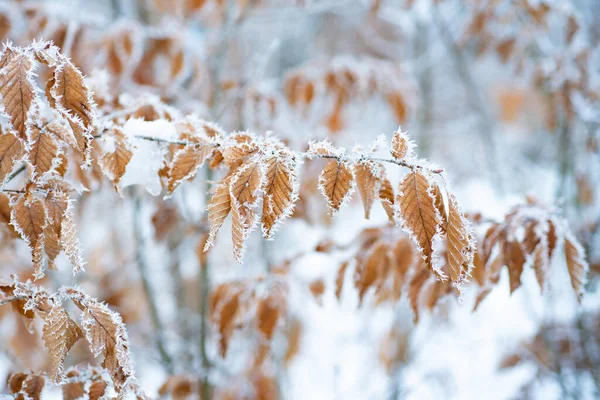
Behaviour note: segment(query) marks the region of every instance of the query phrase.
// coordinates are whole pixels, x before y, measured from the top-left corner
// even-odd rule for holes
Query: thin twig
[[[200,351],[202,365],[201,386],[202,399],[209,399],[211,390],[210,379],[210,373],[211,363],[208,357],[207,350],[208,322],[208,302],[210,289],[209,258],[208,253],[205,257],[201,258],[200,273]],[[205,182],[212,181],[212,171],[206,167],[205,172]],[[210,199],[209,191],[205,189],[205,205]]]
[[[150,136],[140,135],[133,136],[137,139],[145,140],[155,142],[172,144],[185,146],[190,145],[198,145],[198,143],[180,140],[173,140],[154,137]]]
[[[143,288],[146,296],[151,318],[156,335],[156,347],[160,354],[164,366],[170,374],[173,372],[173,363],[172,359],[168,353],[164,341],[164,329],[160,320],[155,298],[151,283],[150,284],[148,269],[144,254],[145,248],[141,226],[141,202],[139,196],[135,196],[133,209],[134,219],[134,228],[136,240],[136,251],[137,263],[142,280]]]
[[[20,296],[13,296],[7,297],[0,299],[0,306],[16,301],[23,300],[25,300],[29,297],[22,295]]]
[[[405,161],[398,159],[388,159],[368,156],[359,154],[358,157],[359,161],[366,160],[388,163],[393,164],[412,169],[419,168],[427,169],[418,165],[411,164]],[[207,144],[199,144],[199,143],[182,140],[176,140],[166,139],[142,135],[136,135],[135,138],[145,140],[162,143],[172,144],[184,146],[193,145],[201,145],[205,146]],[[343,160],[351,158],[351,154],[345,153],[339,155],[315,154],[303,152],[300,152],[295,154],[299,158],[303,159],[322,158]],[[432,173],[437,174],[443,173],[443,169],[428,169]],[[214,146],[219,147],[220,143],[215,143]]]
[[[5,193],[11,193],[20,194],[25,193],[25,190],[13,189],[1,189],[0,192]]]
[[[5,184],[9,182],[21,173],[27,168],[25,167],[27,166],[23,165],[20,167],[7,177],[6,181],[4,182]]]
[[[402,160],[398,159],[387,159],[363,155],[359,155],[358,160],[361,161],[372,161],[388,163],[398,165],[406,168],[413,169],[420,168],[425,169],[432,173],[436,174],[440,174],[445,171],[442,169],[430,169],[417,165],[408,163]],[[311,154],[307,153],[296,153],[300,158],[307,159],[321,158],[330,159],[336,159],[340,161],[351,158],[348,154],[334,155]]]

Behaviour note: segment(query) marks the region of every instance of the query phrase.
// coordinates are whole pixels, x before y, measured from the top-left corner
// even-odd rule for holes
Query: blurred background
[[[395,243],[406,237],[399,228],[388,227],[385,209],[377,205],[365,220],[359,195],[332,220],[316,184],[323,160],[306,162],[296,211],[271,242],[254,233],[243,266],[233,261],[229,227],[224,227],[212,252],[204,253],[206,193],[217,176],[206,170],[167,200],[141,185],[129,186],[121,199],[94,169],[78,179],[91,190],[78,198],[78,224],[88,271],[73,278],[68,268],[49,274],[43,283],[50,288],[76,283],[120,312],[127,325],[140,384],[149,395],[162,398],[283,399],[592,399],[600,397],[600,201],[600,2],[593,0],[179,0],[0,1],[0,6],[0,39],[24,46],[35,40],[52,40],[83,71],[101,109],[148,121],[169,120],[171,115],[193,113],[230,131],[272,132],[295,150],[304,151],[309,141],[327,139],[337,146],[368,148],[389,138],[400,125],[418,145],[416,152],[444,168],[455,195],[474,223],[478,238],[495,222],[502,223],[514,207],[536,207],[564,222],[586,251],[590,269],[581,303],[573,292],[561,248],[553,255],[543,293],[532,268],[525,268],[520,287],[514,291],[506,268],[491,285],[472,279],[460,302],[453,293],[431,294],[437,284],[409,281],[399,299],[383,296],[380,289],[361,294],[352,285],[355,269],[376,239]],[[281,312],[275,328],[268,332],[268,350],[253,325],[253,317],[241,315],[230,333],[227,355],[219,354],[220,329],[211,320],[209,300],[220,287],[233,283],[241,290],[271,296]],[[0,373],[43,369],[46,361],[42,341],[4,309],[0,309]],[[0,264],[1,277],[30,270],[28,249],[5,229]],[[69,364],[93,360],[81,342],[74,347]],[[395,186],[404,170],[388,167],[389,178]],[[62,396],[60,389],[47,389],[49,398]]]

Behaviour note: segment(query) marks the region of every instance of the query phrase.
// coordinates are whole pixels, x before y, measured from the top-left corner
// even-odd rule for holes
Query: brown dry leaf
[[[69,382],[62,385],[62,394],[64,400],[76,400],[86,395],[85,386],[84,388],[85,382],[80,381],[78,382]]]
[[[252,154],[258,150],[257,144],[253,141],[252,137],[244,133],[240,133],[235,136],[234,139],[237,143],[226,147],[222,152],[223,157],[226,164],[230,166],[240,161],[246,157]]]
[[[24,154],[24,147],[22,142],[15,136],[11,134],[3,134],[0,129],[0,183],[4,183],[11,172],[12,172],[17,161],[21,160]]]
[[[390,182],[386,177],[381,181],[381,185],[378,194],[378,196],[387,215],[390,223],[395,224],[395,213],[394,211],[395,197],[393,188]]]
[[[359,304],[362,304],[362,301],[368,289],[380,278],[382,271],[388,266],[390,262],[388,254],[388,246],[382,241],[377,242],[379,243],[374,244],[367,257],[365,262],[358,265],[355,274],[355,285],[359,292]]]
[[[32,374],[28,375],[22,380],[22,376],[19,374],[18,380],[21,381],[20,389],[12,393],[19,394],[15,397],[18,399],[37,400],[41,400],[41,394],[46,382],[44,376],[40,375],[36,375]],[[12,382],[12,376],[11,378],[11,384]],[[14,387],[11,385],[11,389]]]
[[[254,210],[241,206],[238,208],[232,208],[232,231],[233,253],[234,258],[238,263],[242,263],[245,247],[244,245],[254,224],[255,217]]]
[[[92,400],[99,400],[105,394],[107,386],[107,383],[103,381],[96,381],[91,384],[91,385],[89,389],[89,399]]]
[[[255,395],[255,400],[276,400],[280,398],[279,390],[276,379],[272,376],[268,376],[262,372],[254,372],[251,377],[252,389]]]
[[[504,40],[497,45],[496,50],[501,59],[503,63],[506,63],[510,58],[514,51],[516,42],[516,38],[509,38]]]
[[[88,161],[90,145],[92,138],[91,134],[94,124],[94,116],[92,98],[91,93],[88,88],[80,71],[69,61],[65,59],[62,64],[55,69],[52,85],[49,91],[54,107],[67,119],[75,137],[77,145],[77,149],[84,154],[84,160]]]
[[[77,147],[77,143],[74,136],[72,132],[63,125],[57,122],[51,122],[45,126],[45,131],[51,134],[60,141],[65,143],[73,147]]]
[[[441,188],[438,184],[434,184],[432,188],[433,189],[434,201],[435,206],[438,211],[441,218],[441,222],[440,227],[442,233],[446,233],[446,226],[448,223],[449,213],[444,202]]]
[[[485,282],[486,276],[486,272],[485,265],[483,262],[480,251],[476,250],[473,259],[473,263],[474,267],[471,272],[472,276],[475,280],[479,286],[483,286]]]
[[[416,324],[419,320],[419,299],[422,289],[430,276],[430,272],[424,268],[420,268],[416,273],[410,282],[408,296],[411,307],[413,311],[413,322]]]
[[[450,277],[453,282],[460,285],[464,282],[472,265],[474,253],[474,245],[470,239],[469,224],[459,207],[454,195],[449,194],[448,205],[448,218],[446,227],[447,237],[447,257]]]
[[[118,313],[112,311],[104,304],[75,289],[68,289],[67,293],[75,304],[82,312],[82,328],[91,351],[95,357],[102,354],[104,358],[102,366],[108,370],[115,386],[118,391],[122,389],[133,376],[133,370],[127,332]]]
[[[349,263],[348,261],[344,261],[340,267],[337,273],[335,283],[336,288],[335,289],[335,294],[337,299],[339,300],[341,296],[341,293],[343,288],[345,273]]]
[[[427,307],[430,312],[434,309],[443,293],[443,290],[445,285],[442,281],[434,280],[428,287],[427,299],[426,304]]]
[[[26,326],[28,330],[32,331],[31,326],[35,317],[35,314],[33,310],[29,309],[25,310],[25,306],[28,300],[24,299],[22,300],[11,301],[11,305],[14,312],[25,319],[24,321]],[[0,284],[0,290],[4,295],[4,297],[9,297],[14,295],[14,285],[10,284]]]
[[[397,241],[397,242],[393,249],[393,252],[395,263],[396,276],[401,280],[403,280],[407,273],[414,260],[414,247],[411,242],[407,239],[403,238],[403,239]]]
[[[232,293],[228,293],[224,295],[220,302],[216,303],[220,307],[218,315],[218,322],[220,338],[219,337],[220,349],[220,353],[222,357],[225,357],[228,348],[229,340],[233,332],[235,319],[240,305],[240,291],[233,287]]]
[[[31,177],[34,179],[40,177],[54,169],[58,166],[59,162],[60,149],[54,137],[45,129],[41,130],[34,126],[30,129],[31,134],[30,147],[27,158],[32,170]]]
[[[24,141],[27,140],[27,129],[31,122],[31,112],[35,105],[37,98],[32,78],[34,66],[34,62],[31,56],[23,52],[12,52],[11,56],[0,72],[0,104],[9,118],[9,121],[16,136]]]
[[[585,251],[578,241],[569,233],[565,237],[565,255],[572,286],[579,301],[580,301],[583,294],[583,290],[589,265],[585,259]]]
[[[397,123],[405,123],[408,116],[409,109],[405,100],[400,92],[394,92],[386,96],[387,101],[391,108],[394,114]]]
[[[362,199],[364,208],[364,214],[366,219],[369,219],[371,209],[376,196],[376,191],[378,183],[378,179],[373,172],[375,162],[368,160],[357,163],[355,168],[356,172],[356,179],[357,187]],[[381,168],[380,164],[378,167]]]
[[[10,200],[7,194],[1,193],[0,196],[0,224],[5,225],[13,237],[17,237],[20,235],[15,231],[14,226],[10,225],[10,218],[11,213]]]
[[[208,164],[209,168],[214,170],[215,169],[219,167],[223,163],[224,159],[221,151],[220,151],[216,149],[213,151],[213,155]]]
[[[171,399],[176,400],[184,400],[190,398],[197,389],[196,387],[196,383],[191,377],[183,375],[173,375],[168,377],[167,381],[162,385],[158,391],[158,394],[162,397],[170,396]]]
[[[281,314],[281,310],[277,303],[280,297],[276,296],[268,296],[260,301],[258,305],[256,315],[257,327],[267,341],[271,340]]]
[[[62,177],[64,178],[68,169],[68,160],[67,156],[63,153],[61,152],[59,155],[59,164],[56,168],[56,173]]]
[[[180,215],[176,207],[172,203],[160,202],[156,211],[153,215],[151,220],[154,230],[154,238],[157,242],[161,242],[167,238],[168,236],[178,224],[181,219]]]
[[[231,179],[231,175],[222,181],[217,187],[215,192],[211,198],[208,207],[208,218],[210,225],[209,237],[204,248],[204,252],[210,249],[214,243],[217,234],[224,221],[231,211],[231,202],[229,186]]]
[[[287,334],[287,348],[286,353],[284,357],[284,364],[287,366],[299,352],[302,333],[302,326],[299,320],[293,319],[289,324],[289,328]]]
[[[503,247],[503,257],[509,271],[510,290],[511,294],[521,286],[521,277],[526,259],[519,243],[515,241],[505,241]]]
[[[323,280],[321,279],[318,279],[314,280],[310,283],[309,288],[313,296],[318,304],[321,305],[323,304],[323,300],[322,298],[325,291],[325,284]]]
[[[62,223],[69,204],[68,195],[61,192],[53,191],[46,196],[45,203],[48,216],[48,224],[44,230],[44,250],[48,258],[48,267],[51,269],[56,269],[54,261],[62,249],[60,239],[62,232]]]
[[[541,239],[536,232],[538,228],[538,222],[539,221],[535,220],[528,223],[525,228],[525,236],[523,241],[522,241],[524,253],[528,255],[533,254],[533,253],[539,243],[540,243]]]
[[[475,312],[479,307],[484,299],[488,296],[492,289],[491,287],[489,287],[481,289],[476,298],[473,308],[473,312]]]
[[[23,386],[23,382],[27,379],[28,375],[24,373],[16,373],[11,375],[10,375],[7,382],[11,393],[15,394],[19,392]]]
[[[293,204],[297,197],[296,182],[297,179],[295,171],[290,166],[290,160],[280,158],[275,156],[270,158],[266,162],[266,180],[264,190],[264,195],[262,217],[262,224],[263,236],[266,238],[271,238],[277,225],[293,211]]]
[[[114,141],[114,151],[110,152],[103,152],[98,161],[102,171],[113,184],[117,192],[121,194],[120,185],[120,181],[126,171],[127,166],[133,156],[133,146],[131,145],[122,129],[118,127],[114,127],[107,136]]]
[[[393,157],[397,159],[402,159],[406,157],[410,149],[409,145],[408,136],[399,129],[393,134],[390,151]]]
[[[503,224],[493,223],[488,229],[481,243],[480,247],[482,258],[483,263],[487,265],[490,258],[493,250],[496,245],[505,234],[505,227]]]
[[[499,253],[493,260],[486,265],[486,278],[493,284],[497,284],[500,278],[500,274],[501,270],[505,263],[502,253]]]
[[[354,172],[348,164],[337,160],[333,160],[324,168],[320,175],[318,184],[320,190],[327,200],[329,211],[331,215],[335,215],[343,204],[348,201],[353,190],[354,186]]]
[[[555,249],[557,245],[558,239],[555,226],[553,221],[552,220],[548,220],[548,231],[547,235],[548,253],[548,260],[552,260],[552,257]]]
[[[183,180],[187,180],[193,178],[206,159],[210,157],[214,149],[215,148],[208,143],[194,143],[186,146],[175,153],[171,162],[168,168],[167,178],[168,194],[170,195]]]
[[[55,382],[59,381],[63,367],[63,363],[69,350],[84,335],[79,327],[70,317],[66,310],[59,306],[54,306],[48,315],[44,317],[45,322],[43,330],[42,338],[49,353],[50,365],[49,376]]]
[[[34,276],[40,279],[43,275],[43,232],[47,224],[48,217],[44,203],[40,200],[36,198],[29,199],[25,196],[21,196],[16,200],[12,206],[11,223],[30,248],[32,252],[32,259],[35,271]]]
[[[400,184],[398,199],[402,227],[410,233],[425,261],[428,268],[433,268],[432,263],[433,241],[434,237],[439,229],[440,221],[433,199],[429,193],[430,184],[426,176],[422,172],[414,171],[406,176]]]
[[[241,166],[231,180],[229,189],[231,198],[232,220],[232,238],[234,249],[234,258],[241,263],[243,257],[244,247],[244,243],[254,225],[255,221],[253,208],[256,205],[258,192],[262,185],[264,174],[264,170],[258,161],[251,162]]]
[[[60,229],[61,230],[60,239],[61,248],[62,248],[73,266],[73,273],[77,273],[83,271],[85,263],[82,257],[80,243],[77,234],[72,207],[73,206],[69,205],[63,217]]]

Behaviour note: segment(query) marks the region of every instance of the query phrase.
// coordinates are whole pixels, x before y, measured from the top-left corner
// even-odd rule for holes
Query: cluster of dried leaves
[[[66,172],[66,152],[70,151],[86,165],[90,162],[90,148],[94,126],[93,102],[80,71],[50,43],[35,43],[23,49],[7,44],[0,55],[0,108],[8,116],[7,132],[0,132],[0,180],[3,184],[13,178],[21,170],[14,171],[19,162],[24,162],[28,169],[29,182],[23,191],[12,191],[10,202],[10,222],[32,250],[32,258],[37,277],[43,276],[43,267],[47,258],[50,269],[54,267],[54,260],[62,250],[66,253],[76,271],[82,270],[84,264],[80,253],[69,196],[73,189],[63,178]],[[38,63],[50,69],[52,75],[46,83],[46,99],[47,109],[43,108],[41,96],[34,80],[34,73]]]
[[[534,199],[529,197],[528,203],[516,207],[507,214],[503,222],[492,224],[481,239],[475,257],[475,268],[472,274],[474,279],[481,288],[475,308],[489,294],[494,285],[498,283],[503,265],[507,267],[509,275],[511,293],[521,286],[521,277],[525,266],[530,266],[534,271],[541,290],[543,291],[546,285],[549,268],[557,249],[561,247],[564,251],[565,261],[575,294],[581,299],[589,266],[585,258],[585,251],[569,229],[565,221],[557,215],[556,211],[544,206]]]
[[[71,372],[65,376],[63,364],[69,351],[80,338],[86,340],[93,355],[103,357],[102,367],[107,371],[117,392],[123,394],[128,389],[137,390],[129,347],[128,336],[119,314],[109,309],[102,303],[75,288],[64,287],[55,293],[50,293],[40,286],[33,285],[30,281],[20,282],[15,277],[12,283],[3,283],[0,288],[4,296],[0,300],[3,304],[8,302],[12,303],[14,311],[24,319],[32,320],[37,316],[44,321],[42,338],[47,349],[50,362],[47,374],[52,382],[70,385],[66,390],[74,390],[77,374]],[[74,322],[62,301],[71,301],[81,312],[81,323]],[[29,385],[16,385],[22,390],[29,390]],[[41,390],[44,381],[33,386]],[[98,392],[101,384],[97,384],[93,391]],[[92,379],[82,378],[81,382],[88,382]],[[105,383],[102,392],[107,388]],[[81,388],[88,391],[92,388]]]
[[[534,271],[542,292],[548,284],[549,269],[556,252],[564,251],[565,262],[575,294],[580,300],[583,293],[583,288],[589,268],[583,248],[567,227],[566,222],[556,211],[539,203],[534,198],[529,198],[529,203],[515,207],[502,222],[486,222],[480,215],[472,216],[474,222],[482,226],[489,225],[485,233],[479,240],[478,250],[474,255],[474,266],[469,276],[478,287],[479,292],[474,306],[475,310],[499,282],[503,266],[507,266],[511,293],[520,287],[522,274],[525,266],[530,266]],[[439,271],[433,271],[424,267],[426,260],[418,256],[417,246],[396,227],[389,226],[381,228],[366,228],[351,245],[358,248],[340,264],[335,284],[335,296],[340,299],[347,279],[351,276],[361,304],[370,291],[375,305],[389,301],[396,302],[406,292],[416,323],[419,319],[419,313],[424,308],[432,311],[441,299],[448,295],[460,295],[460,291],[452,290],[452,280],[441,279],[439,272],[449,275],[454,261],[454,250],[450,242],[435,250]],[[316,250],[320,252],[346,252],[348,245],[341,246],[331,242],[319,244]],[[311,287],[316,298],[321,296],[324,289],[315,290]]]
[[[342,262],[338,270],[335,285],[335,295],[339,300],[343,292],[346,280],[352,277],[354,286],[358,294],[360,304],[367,294],[372,292],[373,302],[377,305],[387,302],[396,303],[405,292],[413,312],[414,321],[418,323],[420,312],[423,308],[432,311],[440,299],[447,295],[458,295],[458,291],[453,289],[452,281],[443,279],[436,273],[425,267],[425,261],[419,256],[417,248],[411,240],[397,228],[389,226],[382,228],[368,228],[361,232],[357,239],[358,251]],[[446,249],[440,249],[440,272],[448,273],[450,262],[450,256]],[[328,246],[327,251],[334,251],[336,247]]]
[[[282,324],[286,317],[287,307],[287,284],[279,277],[274,278],[228,282],[216,286],[211,295],[209,307],[211,320],[218,329],[219,335],[220,353],[222,357],[226,356],[230,340],[235,330],[250,330],[257,333],[254,365],[258,366],[262,364],[269,352],[271,343],[277,326]]]
[[[549,1],[536,1],[523,0],[515,2],[514,7],[504,7],[501,2],[482,3],[475,7],[461,41],[462,46],[475,46],[478,56],[494,52],[503,63],[513,63],[516,67],[517,72],[530,72],[535,87],[547,97],[551,106],[554,111],[549,113],[548,127],[557,128],[560,121],[556,116],[565,113],[568,119],[572,120],[576,114],[576,100],[582,98],[598,100],[600,93],[590,79],[590,71],[594,70],[590,46],[584,45],[582,39],[586,34],[582,28],[582,18],[573,7],[563,7],[560,3]],[[536,33],[553,37],[553,42],[563,47],[564,51],[550,51],[539,44]],[[546,58],[548,63],[538,61]]]
[[[343,58],[339,58],[325,64],[319,63],[305,65],[289,73],[284,84],[284,92],[289,104],[301,112],[306,113],[310,110],[323,109],[324,103],[328,105],[327,99],[331,99],[332,107],[330,111],[327,107],[324,124],[333,132],[340,131],[344,126],[343,110],[352,101],[365,100],[374,96],[382,96],[389,106],[399,124],[405,123],[408,117],[412,101],[411,94],[414,90],[406,75],[398,65],[388,61],[373,59],[358,60]]]
[[[373,288],[377,302],[398,299],[405,287],[417,320],[421,303],[432,309],[443,295],[458,292],[471,274],[481,287],[480,302],[498,280],[501,266],[508,266],[512,292],[519,287],[524,265],[532,265],[543,288],[549,263],[559,243],[564,243],[566,261],[575,293],[581,296],[587,265],[582,248],[555,214],[532,204],[516,209],[501,223],[492,224],[476,251],[473,231],[439,169],[416,157],[410,139],[398,129],[389,145],[391,160],[375,157],[376,148],[364,152],[360,147],[349,152],[325,142],[311,143],[306,153],[295,151],[270,134],[259,137],[249,132],[226,133],[216,125],[192,116],[182,117],[179,112],[161,103],[145,103],[126,108],[122,100],[90,90],[80,70],[51,43],[35,43],[26,47],[5,46],[0,56],[0,105],[9,122],[0,134],[0,180],[3,186],[22,171],[17,165],[24,163],[28,178],[24,189],[10,191],[10,202],[2,202],[2,216],[30,246],[36,279],[43,277],[45,265],[54,270],[56,257],[63,250],[77,272],[84,268],[70,198],[75,188],[65,180],[69,172],[86,187],[90,187],[90,177],[104,174],[121,194],[121,181],[135,153],[134,140],[148,140],[167,150],[159,173],[166,196],[171,196],[183,181],[193,179],[205,161],[212,170],[222,167],[228,171],[216,184],[208,205],[209,232],[203,251],[209,250],[226,218],[231,214],[233,257],[241,263],[249,234],[260,223],[264,238],[271,239],[279,225],[292,214],[299,197],[300,167],[304,160],[327,160],[317,182],[331,215],[335,215],[358,188],[367,219],[375,202],[380,202],[391,222],[407,231],[409,237],[398,235],[393,228],[367,230],[359,237],[359,252],[341,265],[335,291],[339,298],[349,264],[354,267],[354,284],[361,300]],[[134,385],[127,335],[119,315],[77,289],[65,288],[53,295],[28,283],[15,282],[1,287],[6,297],[16,296],[12,307],[25,318],[41,317],[45,323],[42,336],[51,356],[50,378],[54,381],[63,380],[62,363],[76,340],[85,337],[95,357],[101,355],[117,392]],[[394,65],[379,61],[358,72],[344,62],[329,69],[308,67],[292,73],[284,84],[288,102],[302,111],[314,106],[317,97],[332,96],[335,104],[326,121],[332,132],[342,128],[342,110],[352,99],[382,93],[399,122],[405,120],[408,109],[402,73]],[[211,297],[210,316],[219,332],[221,354],[225,356],[234,330],[253,324],[258,337],[257,366],[264,361],[277,325],[285,315],[286,289],[279,281],[266,280],[268,296],[257,293],[257,282],[228,282],[216,287]],[[153,39],[140,46],[133,29],[126,35],[117,35],[104,42],[109,68],[117,77],[133,76],[139,84],[156,84],[153,65],[165,56],[170,62],[170,79],[175,81],[187,79],[185,53],[168,39]],[[169,139],[127,135],[124,126],[128,119],[165,120],[174,126],[177,136]],[[107,386],[97,371],[67,374],[68,393],[103,393]],[[14,378],[13,392],[32,396],[44,383],[32,375]],[[384,163],[409,168],[395,190],[386,173]],[[82,312],[82,324],[75,323],[60,302],[70,299]],[[42,72],[44,92],[39,88],[34,73],[41,64]],[[324,287],[315,283],[312,293],[323,294]],[[139,61],[138,68],[124,68],[135,60]],[[94,139],[102,137],[102,147]],[[68,169],[74,162],[82,166]],[[167,384],[165,392],[174,392]]]
[[[439,170],[430,169],[414,157],[411,143],[405,133],[397,131],[392,139],[391,152],[394,158],[390,160],[379,160],[364,152],[347,153],[325,141],[312,143],[306,153],[297,153],[288,149],[281,143],[268,137],[259,139],[247,133],[236,133],[229,137],[229,141],[218,148],[224,163],[229,166],[229,172],[217,186],[208,206],[211,227],[206,249],[210,248],[216,234],[228,215],[232,213],[232,235],[235,257],[239,262],[243,254],[245,240],[257,222],[253,211],[258,207],[262,193],[262,230],[265,237],[270,239],[278,224],[291,213],[297,198],[298,177],[297,166],[302,159],[330,159],[321,172],[318,182],[319,189],[325,198],[331,215],[335,215],[350,198],[357,186],[361,195],[367,219],[375,200],[380,200],[391,221],[399,224],[410,234],[423,258],[426,267],[434,271],[442,278],[446,277],[432,257],[436,241],[446,241],[449,254],[449,274],[452,281],[459,286],[467,276],[472,264],[474,248],[468,223],[458,205],[454,196],[447,191],[443,179],[435,180],[433,175],[440,174]],[[388,162],[410,168],[411,172],[404,177],[396,195],[382,162]]]

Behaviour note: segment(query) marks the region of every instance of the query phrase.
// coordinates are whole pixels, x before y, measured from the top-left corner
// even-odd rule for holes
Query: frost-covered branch
[[[7,297],[0,299],[0,306],[16,301],[24,300],[28,299],[28,296],[20,295],[18,295]]]

